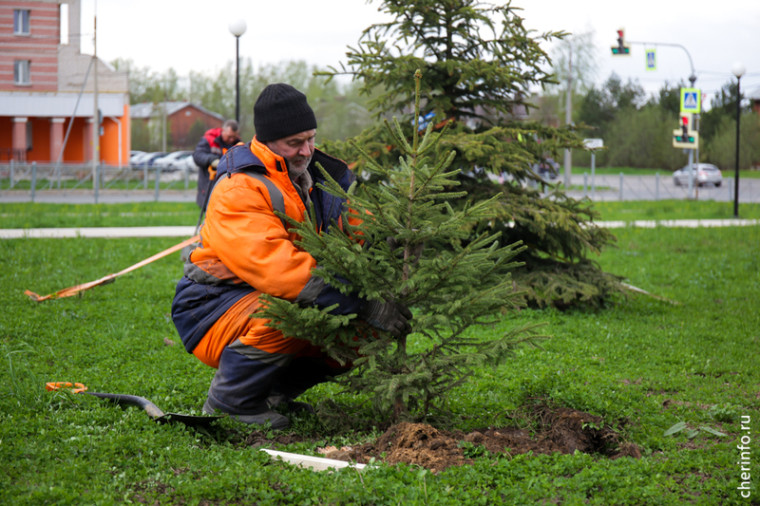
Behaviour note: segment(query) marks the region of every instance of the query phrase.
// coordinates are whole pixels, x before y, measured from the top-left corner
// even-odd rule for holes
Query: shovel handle
[[[83,392],[83,393],[105,399],[111,400],[122,406],[134,406],[142,408],[148,415],[155,419],[164,417],[165,413],[153,403],[147,399],[139,396],[124,394],[118,394],[94,392]]]
[[[118,394],[94,392],[88,392],[88,387],[81,383],[63,382],[48,382],[46,385],[46,390],[51,391],[57,391],[65,389],[70,389],[71,393],[85,393],[97,397],[111,400],[122,406],[134,406],[142,408],[148,415],[155,419],[158,419],[165,416],[165,413],[153,403],[147,399],[139,396],[124,394]]]

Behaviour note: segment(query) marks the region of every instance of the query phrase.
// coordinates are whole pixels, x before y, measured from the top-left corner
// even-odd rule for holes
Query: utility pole
[[[167,153],[167,127],[168,105],[167,103],[168,97],[166,81],[164,81],[163,84],[164,98],[163,96],[162,119],[162,151]]]
[[[97,48],[97,17],[95,13],[94,19],[93,52],[94,76],[93,85],[94,89],[93,122],[93,139],[92,162],[92,168],[93,190],[96,192],[99,184],[98,177],[99,149],[99,138],[100,132],[99,115],[98,92],[98,71]]]
[[[573,73],[572,64],[572,55],[573,51],[571,41],[568,46],[569,54],[569,63],[565,114],[565,124],[569,127],[572,123],[572,77]],[[564,156],[564,181],[565,189],[569,191],[571,184],[571,171],[572,157],[570,149],[565,149]]]
[[[737,80],[736,128],[736,140],[735,163],[734,194],[734,217],[739,218],[739,180],[740,174],[739,169],[740,165],[739,161],[740,153],[740,133],[741,111],[741,86],[740,81],[745,72],[745,66],[740,62],[735,62],[732,68],[732,73],[736,76]]]

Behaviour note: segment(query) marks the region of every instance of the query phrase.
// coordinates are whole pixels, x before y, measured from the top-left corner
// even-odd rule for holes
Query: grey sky
[[[129,0],[82,0],[82,35],[84,52],[92,52],[93,13],[97,11],[98,55],[107,62],[116,58],[132,59],[137,66],[162,71],[171,66],[182,76],[191,70],[211,72],[234,60],[235,41],[228,28],[230,21],[241,18],[247,22],[247,31],[240,39],[241,58],[250,58],[255,66],[300,59],[324,68],[345,61],[346,46],[355,45],[364,27],[385,19],[377,10],[377,2],[367,3],[362,0],[331,0],[324,2],[309,0],[284,0],[272,2],[253,2],[249,0]],[[731,70],[734,61],[741,61],[746,69],[741,88],[747,92],[760,88],[760,0],[691,1],[641,0],[634,2],[614,2],[598,0],[519,0],[512,4],[522,8],[526,26],[537,31],[562,30],[575,33],[593,32],[598,68],[595,81],[602,82],[614,71],[624,80],[635,79],[649,92],[655,92],[667,81],[673,85],[681,80],[687,82],[691,73],[690,56],[697,76],[696,86],[703,90],[707,102],[732,77]],[[614,58],[609,52],[618,28],[624,28],[628,40],[647,44],[631,44],[631,56]],[[647,70],[645,52],[652,47],[656,50],[657,70]],[[680,44],[686,48],[666,46],[661,43]]]

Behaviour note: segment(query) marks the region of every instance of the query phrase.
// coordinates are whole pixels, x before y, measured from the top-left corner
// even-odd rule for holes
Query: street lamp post
[[[737,96],[736,119],[736,140],[735,163],[734,196],[734,217],[738,218],[739,188],[739,169],[740,147],[740,131],[741,109],[740,105],[741,101],[740,80],[745,72],[745,68],[743,64],[737,61],[732,67],[732,73],[737,77]]]
[[[235,97],[236,104],[235,109],[235,118],[238,123],[240,122],[240,103],[239,80],[239,39],[245,32],[247,28],[246,22],[241,19],[230,22],[229,29],[236,39],[236,59],[235,63],[236,81],[235,87],[236,92]]]

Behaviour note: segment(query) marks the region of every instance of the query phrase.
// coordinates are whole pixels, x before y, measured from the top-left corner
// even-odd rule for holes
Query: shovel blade
[[[210,428],[212,423],[219,419],[224,417],[224,415],[206,416],[200,416],[172,413],[165,413],[167,414],[154,419],[160,423],[180,423],[193,428]]]

